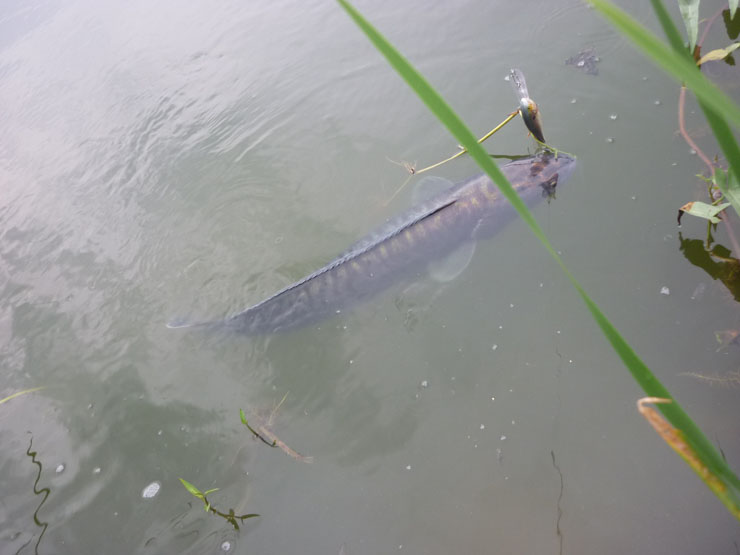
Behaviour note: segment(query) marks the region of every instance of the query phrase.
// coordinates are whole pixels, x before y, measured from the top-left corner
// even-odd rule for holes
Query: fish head
[[[534,156],[518,160],[506,165],[507,175],[517,191],[522,198],[535,200],[538,196],[550,197],[554,196],[557,187],[565,182],[572,174],[575,168],[576,159],[563,153],[554,154],[550,152],[544,152]]]

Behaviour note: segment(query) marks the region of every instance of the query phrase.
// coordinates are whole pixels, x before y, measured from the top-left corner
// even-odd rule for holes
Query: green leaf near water
[[[729,3],[730,17],[733,18],[738,7],[738,0],[729,0]]]
[[[723,59],[730,55],[733,51],[740,47],[740,43],[734,43],[726,47],[721,49],[717,49],[713,50],[702,56],[697,65],[701,65],[709,61],[718,61]]]
[[[679,9],[684,22],[689,40],[690,49],[693,53],[696,44],[698,32],[699,6],[699,0],[678,0]]]
[[[345,0],[337,0],[340,4],[380,52],[434,114],[469,152],[471,156],[498,186],[503,196],[509,201],[559,265],[581,297],[601,330],[634,378],[649,396],[672,400],[669,404],[662,405],[660,409],[670,423],[684,435],[686,441],[705,467],[720,480],[735,506],[740,505],[740,481],[716,449],[629,345],[571,273],[550,243],[541,228],[501,171],[477,142],[473,134],[439,94],[393,46],[353,7]],[[620,10],[602,0],[590,0],[604,14],[616,15],[625,27],[625,32],[637,41],[647,34],[651,37],[646,44],[654,51],[659,63],[663,64],[662,54],[670,61],[665,63],[678,73],[686,72],[712,105],[723,109],[729,106],[728,115],[740,127],[740,110],[711,84],[704,80],[693,62],[675,53]]]
[[[717,216],[721,211],[730,206],[730,203],[725,203],[718,205],[713,205],[698,201],[694,201],[688,203],[681,207],[681,211],[694,216],[706,219],[713,223],[718,223],[721,221]]]
[[[740,182],[732,171],[725,171],[720,168],[715,170],[715,173],[713,183],[718,186],[726,200],[731,204],[738,214],[740,214]]]
[[[181,478],[179,479],[183,485],[187,490],[187,491],[200,500],[204,500],[204,495],[197,487],[185,480]]]

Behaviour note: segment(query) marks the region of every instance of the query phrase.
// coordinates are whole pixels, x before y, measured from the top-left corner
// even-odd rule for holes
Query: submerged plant
[[[230,508],[228,513],[222,512],[215,508],[207,498],[208,494],[216,492],[220,488],[215,488],[202,492],[195,486],[182,478],[179,479],[186,490],[204,503],[204,510],[222,518],[223,518],[233,526],[235,530],[239,530],[239,522],[243,523],[244,520],[260,516],[259,514],[253,513],[241,515],[236,515],[234,509]]]

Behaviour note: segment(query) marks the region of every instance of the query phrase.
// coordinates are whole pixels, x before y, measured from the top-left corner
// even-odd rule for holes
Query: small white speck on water
[[[511,423],[513,425],[517,424],[516,423],[515,420],[512,420]]]
[[[354,362],[354,360],[352,359],[351,360],[350,358],[349,363],[351,366]]]
[[[611,114],[609,115],[611,116],[609,116],[611,120],[615,120],[618,119],[618,115],[615,113]]]
[[[462,352],[462,348],[458,348],[458,352]]]
[[[585,65],[585,61],[583,60],[579,60],[576,65],[578,66],[576,67],[584,67]]]
[[[569,363],[571,363],[572,365],[573,361],[572,359],[571,359],[569,359]]]
[[[225,541],[221,543],[220,547],[221,551],[227,552],[230,551],[232,546],[230,542],[229,541]]]
[[[501,326],[500,324],[498,327],[499,330],[502,330],[503,328],[502,324]]]
[[[101,467],[95,467],[93,470],[93,474],[100,474],[101,472]]]
[[[62,463],[56,467],[55,472],[58,474],[62,473],[65,469],[66,468],[64,464]]]
[[[427,388],[429,384],[428,381],[429,380],[422,380],[420,384],[421,387],[423,388]]]
[[[646,76],[644,76],[640,79],[642,79],[642,81],[648,81],[648,77]]]
[[[613,137],[607,137],[606,140],[607,143],[612,144],[616,141],[615,140]]]
[[[506,435],[501,435],[500,438],[501,441],[503,441],[507,439]]]
[[[663,295],[670,295],[670,290],[667,286],[663,286],[660,291],[660,294]]]
[[[485,429],[485,425],[483,424],[480,425],[480,430],[484,430]]]
[[[660,99],[656,99],[654,102],[654,105],[659,106],[663,103],[662,102]]]
[[[632,195],[631,198],[631,200],[635,201],[636,199],[637,201],[637,197],[636,195]]]
[[[543,283],[539,283],[539,287],[542,288],[543,288],[544,284]]]
[[[493,351],[497,350],[498,346],[497,344],[493,344],[491,348],[492,350]]]
[[[475,445],[474,443],[474,448],[477,448],[478,446],[477,442]]]
[[[510,308],[514,308],[515,304],[514,306],[514,303],[510,303]]]
[[[576,98],[572,98],[570,101],[571,104],[575,104],[577,103],[577,99]]]
[[[340,314],[341,312],[340,308],[339,310],[338,308],[335,312],[336,314]]]
[[[411,465],[408,465],[404,468],[406,468],[406,470],[411,470]]]
[[[556,334],[559,334],[557,335],[561,334],[561,331],[560,330],[556,330]]]
[[[513,393],[513,388],[509,389],[509,392],[512,393]]]
[[[690,149],[689,152],[692,155],[696,155],[697,153],[698,152],[694,149]]]
[[[162,484],[158,481],[154,481],[145,487],[142,491],[142,498],[150,499],[156,496],[160,490]]]
[[[157,435],[160,436],[162,436],[163,432],[164,431],[160,429],[160,430],[157,431]]]
[[[453,375],[450,379],[450,381],[453,381],[453,383],[456,379],[455,375],[454,377]]]

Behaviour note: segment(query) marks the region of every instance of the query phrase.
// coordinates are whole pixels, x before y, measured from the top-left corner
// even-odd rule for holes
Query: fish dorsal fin
[[[429,176],[422,179],[416,184],[412,193],[412,207],[400,215],[388,220],[386,224],[374,230],[352,244],[337,257],[342,259],[358,254],[402,231],[408,227],[431,215],[455,202],[457,198],[452,189],[453,185],[451,181],[434,176]],[[443,192],[449,192],[449,195],[444,195]]]
[[[428,265],[430,276],[436,281],[444,283],[451,281],[458,277],[468,266],[474,255],[476,244],[475,240],[467,240],[445,257],[431,262]]]
[[[412,203],[415,205],[428,201],[439,194],[450,189],[453,185],[452,181],[436,176],[426,176],[415,184],[412,193]]]

